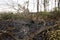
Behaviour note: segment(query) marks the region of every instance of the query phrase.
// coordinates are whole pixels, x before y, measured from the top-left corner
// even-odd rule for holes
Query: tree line
[[[9,1],[6,4],[11,7],[9,7],[13,9],[16,10],[17,13],[19,13],[20,11],[22,12],[23,11],[25,13],[29,12],[29,2],[30,2],[30,0],[28,0],[24,2],[24,5],[23,6],[20,3],[18,3],[18,0],[17,0],[17,2],[14,2],[14,0],[11,0],[11,3],[9,4]],[[37,3],[37,9],[36,8],[37,12],[40,12],[39,10],[41,10],[41,8],[38,7],[40,6],[40,2],[44,3],[42,5],[43,5],[43,9],[44,9],[44,11],[47,11],[47,8],[46,7],[50,5],[49,2],[52,2],[53,0],[51,1],[50,0],[36,0],[36,3]],[[57,7],[57,10],[60,10],[60,0],[54,0],[54,3],[56,3],[53,5],[51,4],[52,5],[51,7],[55,5],[55,11]],[[31,1],[34,1],[34,0],[31,0]],[[48,10],[49,10],[49,7],[48,7]],[[56,6],[57,4],[58,6]],[[15,5],[15,4],[17,4]],[[16,6],[16,5],[18,5]],[[16,8],[17,7],[17,8]]]

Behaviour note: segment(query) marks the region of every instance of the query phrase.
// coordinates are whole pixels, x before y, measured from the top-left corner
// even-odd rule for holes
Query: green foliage
[[[51,16],[52,15],[48,12],[41,12],[37,15],[42,18],[44,19],[49,17],[47,16]]]
[[[6,20],[10,19],[19,20],[17,19],[22,20],[23,18],[23,20],[27,19],[31,19],[29,20],[34,19],[36,20],[37,17],[38,19],[41,18],[45,19],[46,18],[50,18],[54,17],[59,18],[60,16],[60,12],[55,10],[56,11],[50,12],[42,12],[35,14],[23,13],[18,14],[17,12],[17,14],[9,13],[4,13],[0,14],[0,20]]]
[[[28,15],[30,14],[26,14],[22,13],[20,14],[16,13],[18,14],[8,13],[1,13],[0,16],[0,20],[11,20],[9,19],[18,20],[23,20],[28,18],[28,20],[30,16]]]
[[[58,18],[59,16],[60,18],[60,12],[57,7],[55,7],[53,13],[52,11],[52,15]]]
[[[3,13],[5,14],[1,14],[1,18],[0,19],[5,20],[12,19],[16,16],[12,14],[14,13]]]

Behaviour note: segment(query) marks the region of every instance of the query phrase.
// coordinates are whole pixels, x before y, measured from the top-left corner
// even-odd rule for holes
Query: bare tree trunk
[[[55,11],[56,9],[56,0],[55,1]]]
[[[37,14],[36,18],[36,21],[38,21],[38,15],[37,15],[39,13],[39,0],[37,0],[37,11],[36,16]]]
[[[39,0],[37,0],[37,14],[39,11]]]
[[[48,4],[48,6],[47,10],[49,11],[49,0],[47,0]]]
[[[28,10],[29,4],[29,0],[25,2],[25,6],[28,8],[25,9],[24,7],[25,11],[24,9],[25,13],[29,13],[29,8]]]
[[[46,0],[44,0],[44,11],[46,11]]]
[[[47,8],[49,4],[49,0],[44,0],[44,5],[43,3],[44,7],[44,10],[46,13],[47,9]]]
[[[58,2],[58,9],[60,12],[60,0]]]
[[[56,6],[56,0],[55,1],[55,8]]]

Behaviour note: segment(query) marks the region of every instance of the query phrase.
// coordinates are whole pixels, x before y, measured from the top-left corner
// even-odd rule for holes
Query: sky
[[[18,0],[18,1],[17,0],[13,0],[13,2],[12,2],[12,0],[0,0],[0,13],[1,11],[11,11],[12,10],[12,11],[16,11],[11,8],[10,8],[10,6],[7,5],[7,3],[11,4],[12,5],[12,3],[14,2],[16,4],[17,2],[23,6],[26,4],[24,2],[28,1],[28,0]],[[37,0],[29,0],[29,5],[28,7],[30,12],[35,12],[38,11],[36,10],[37,9]],[[47,4],[48,6],[46,7],[47,8],[47,11],[49,9],[49,10],[52,10],[52,8],[54,8],[55,7],[55,2],[54,2],[55,0],[49,0],[50,1],[49,4]],[[43,2],[41,2],[41,0],[39,0],[40,1],[40,3],[39,3],[39,8],[40,10],[39,11],[43,11],[44,9],[42,4],[43,4]],[[57,3],[56,3],[56,6],[57,6]],[[43,1],[43,0],[42,0]]]

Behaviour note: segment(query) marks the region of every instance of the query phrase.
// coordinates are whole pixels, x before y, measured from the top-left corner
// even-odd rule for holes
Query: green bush
[[[23,20],[28,18],[31,17],[27,14],[23,14],[25,13],[20,14],[16,13],[18,14],[8,13],[1,13],[0,16],[0,20],[7,20],[11,19],[16,20],[20,20],[24,19]]]
[[[4,14],[0,14],[1,16],[0,15],[0,20],[5,20],[12,19],[17,20],[15,19],[20,19],[20,16],[12,13],[2,13]]]
[[[13,19],[15,20],[20,19],[18,20],[24,19],[22,20],[27,19],[32,19],[39,18],[37,19],[41,18],[45,19],[46,17],[49,18],[54,17],[58,17],[56,18],[60,17],[60,12],[58,11],[54,11],[52,12],[42,12],[35,14],[31,14],[27,13],[29,14],[22,13],[18,14],[17,12],[17,14],[9,13],[4,13],[0,14],[0,20],[4,20]]]

